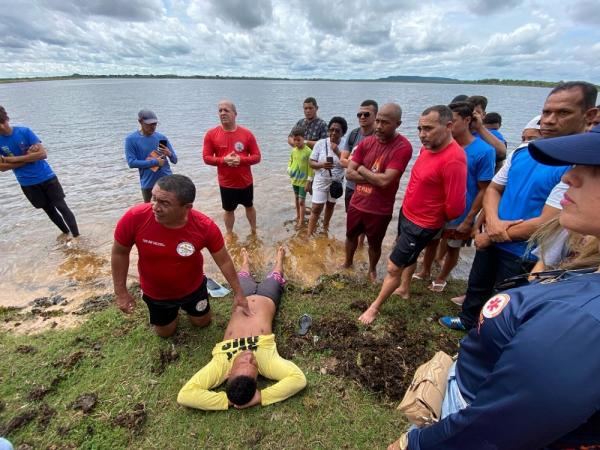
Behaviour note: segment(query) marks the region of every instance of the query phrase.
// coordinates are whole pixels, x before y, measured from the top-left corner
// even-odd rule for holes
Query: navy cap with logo
[[[556,166],[562,166],[574,164],[600,166],[600,124],[588,132],[566,136],[536,140],[529,143],[529,150],[533,158],[542,164]]]
[[[146,124],[154,124],[158,123],[158,120],[156,115],[153,111],[144,109],[139,111],[138,115],[138,119]]]

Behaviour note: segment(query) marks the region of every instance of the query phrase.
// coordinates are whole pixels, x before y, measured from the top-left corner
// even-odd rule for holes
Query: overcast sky
[[[600,83],[600,6],[598,0],[441,0],[429,2],[417,0],[38,0],[0,0],[0,77],[8,77],[83,74],[117,74],[240,75],[273,77],[376,78],[397,75],[443,76],[463,79],[502,78],[557,80],[581,79]]]

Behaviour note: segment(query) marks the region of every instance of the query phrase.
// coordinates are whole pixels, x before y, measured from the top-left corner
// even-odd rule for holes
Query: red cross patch
[[[485,304],[482,309],[482,315],[486,318],[490,319],[498,316],[501,312],[506,306],[510,300],[510,296],[507,294],[497,294],[489,299]]]

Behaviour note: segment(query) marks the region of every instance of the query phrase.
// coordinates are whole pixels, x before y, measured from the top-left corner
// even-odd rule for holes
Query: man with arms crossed
[[[346,177],[357,184],[348,207],[344,267],[352,267],[354,255],[358,245],[359,236],[364,233],[368,238],[369,274],[371,281],[375,282],[377,276],[376,267],[381,255],[381,245],[392,216],[395,196],[399,186],[399,181],[412,155],[412,147],[409,141],[395,130],[400,126],[402,110],[398,104],[390,103],[385,105],[378,111],[375,122],[375,135],[366,137],[358,145],[352,158],[348,163]]]
[[[413,167],[400,213],[398,227],[398,239],[388,261],[387,274],[377,298],[359,318],[360,322],[368,325],[374,321],[381,306],[401,283],[402,272],[408,267],[416,263],[419,254],[436,235],[445,223],[459,216],[465,210],[466,184],[467,171],[465,151],[452,139],[452,112],[446,105],[438,105],[425,109],[418,122],[419,137],[423,145],[419,156]]]
[[[112,275],[117,306],[125,313],[130,314],[135,306],[135,300],[127,290],[126,284],[131,248],[135,244],[139,253],[138,268],[143,298],[149,309],[151,323],[159,337],[169,337],[176,331],[179,308],[186,311],[192,324],[199,327],[207,326],[211,319],[206,280],[203,270],[202,248],[207,248],[233,290],[235,308],[246,314],[251,314],[236,275],[233,263],[225,247],[221,232],[212,220],[193,208],[196,190],[191,180],[183,175],[169,175],[158,180],[152,191],[151,204],[140,204],[129,209],[119,221],[115,229],[111,260]]]
[[[232,234],[235,220],[235,210],[240,203],[245,207],[246,215],[252,233],[256,233],[256,211],[253,205],[253,180],[250,166],[259,163],[261,159],[261,154],[254,135],[246,128],[236,124],[237,111],[235,106],[230,100],[222,100],[218,105],[218,112],[221,125],[209,130],[204,137],[203,152],[204,162],[209,165],[217,166],[218,179],[224,213],[224,221],[227,233]]]
[[[559,180],[570,167],[546,166],[535,161],[525,146],[514,151],[501,169],[492,180],[485,193],[483,203],[485,218],[485,230],[475,235],[476,252],[469,276],[466,294],[459,317],[445,316],[439,319],[440,324],[451,329],[462,330],[473,328],[477,324],[482,306],[493,294],[495,284],[507,278],[529,272],[534,264],[536,258],[527,251],[527,240],[537,228],[559,214],[561,209],[560,203],[567,186]],[[559,85],[552,90],[545,101],[540,121],[540,131],[543,138],[564,136],[584,132],[587,123],[596,113],[595,104],[597,96],[597,87],[585,82],[567,82]]]
[[[47,152],[38,137],[29,128],[20,126],[12,127],[9,122],[9,117],[4,107],[0,106],[0,172],[12,170],[19,183],[24,194],[34,207],[43,209],[53,223],[66,235],[70,232],[74,238],[80,235],[75,217],[64,200],[65,196],[61,184],[48,163],[46,162]]]
[[[361,103],[357,116],[360,126],[352,130],[345,142],[341,152],[340,161],[341,165],[347,169],[350,157],[351,157],[355,148],[365,137],[370,136],[375,133],[375,121],[378,110],[378,105],[376,101],[372,100],[366,100]],[[350,201],[355,189],[355,183],[347,178],[345,188],[345,208],[347,213],[349,207]]]
[[[284,250],[280,247],[277,253],[275,268],[262,283],[255,283],[249,272],[249,263],[247,251],[242,248],[243,264],[239,275],[239,280],[248,299],[253,316],[248,318],[238,310],[233,310],[222,342],[216,344],[212,352],[213,359],[191,378],[180,391],[177,400],[180,405],[206,410],[224,410],[231,406],[241,409],[261,404],[266,405],[284,400],[306,387],[306,378],[300,369],[292,362],[284,359],[278,354],[272,327],[272,322],[280,302],[285,282],[283,275]],[[256,379],[258,374],[279,382],[261,391],[257,389]],[[227,379],[227,392],[210,391],[222,384]]]
[[[172,174],[169,164],[169,160],[172,164],[177,164],[177,156],[171,145],[167,139],[163,134],[156,132],[158,121],[156,114],[149,110],[140,110],[138,114],[138,121],[140,125],[140,129],[133,132],[126,137],[125,144],[125,155],[129,168],[138,168],[143,201],[146,203],[150,202],[153,187],[157,180],[164,176]]]

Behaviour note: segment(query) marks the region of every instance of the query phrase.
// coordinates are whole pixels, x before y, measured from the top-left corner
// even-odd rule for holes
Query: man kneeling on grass
[[[258,283],[250,276],[248,253],[242,248],[243,264],[238,276],[242,289],[248,300],[252,316],[247,316],[238,308],[234,308],[222,342],[215,345],[212,360],[192,377],[179,392],[177,400],[180,405],[206,410],[226,410],[230,406],[241,409],[261,404],[266,405],[287,399],[301,390],[306,386],[306,378],[302,371],[292,362],[284,359],[278,354],[272,327],[272,322],[281,299],[285,282],[283,275],[283,267],[284,249],[280,247],[277,252],[276,265],[264,281]],[[278,382],[259,392],[256,382],[258,374]],[[227,379],[226,392],[210,391],[222,384]]]

